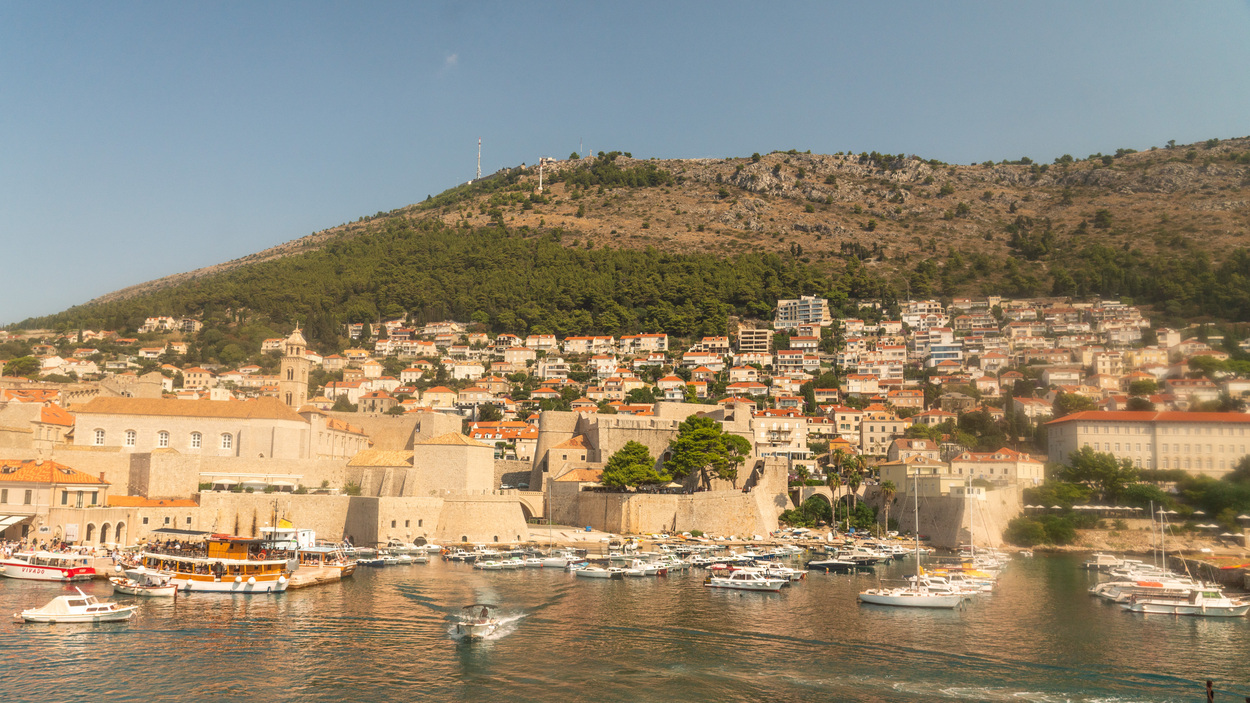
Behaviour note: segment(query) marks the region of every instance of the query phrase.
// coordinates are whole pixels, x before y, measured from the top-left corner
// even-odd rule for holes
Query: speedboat
[[[544,559],[534,557],[524,558],[523,566],[527,568],[542,568],[544,565]]]
[[[1244,617],[1250,610],[1250,601],[1229,598],[1218,590],[1193,590],[1185,594],[1136,595],[1129,598],[1129,603],[1122,603],[1121,607],[1131,612],[1209,617]]]
[[[125,575],[110,577],[109,581],[115,593],[131,595],[155,597],[171,597],[176,596],[177,586],[171,582],[172,574],[153,572],[141,566],[133,569],[123,571],[119,565],[118,570]]]
[[[713,588],[723,588],[756,591],[779,591],[781,587],[788,584],[788,579],[767,577],[756,571],[752,570],[738,569],[725,576],[710,576],[705,580],[704,585]]]
[[[870,589],[860,593],[858,597],[859,602],[877,605],[926,608],[941,608],[948,609],[957,607],[964,601],[964,596],[956,594],[942,594],[933,592],[924,587],[914,587],[909,587],[874,589]]]
[[[606,568],[594,566],[588,566],[575,571],[577,576],[587,578],[614,579],[623,579],[625,574],[625,570],[618,567],[612,567]]]
[[[499,626],[498,620],[491,616],[490,609],[495,606],[481,604],[475,604],[462,607],[457,626],[457,633],[471,639],[481,639],[493,633]]]
[[[624,569],[626,576],[637,577],[659,575],[667,575],[667,570],[663,565],[638,560],[634,560],[629,567]]]
[[[474,568],[480,570],[502,570],[504,567],[503,562],[496,560],[485,560],[483,561],[479,561],[474,564]]]
[[[14,616],[25,622],[64,623],[89,623],[122,621],[129,620],[137,609],[137,605],[122,606],[110,601],[101,601],[94,596],[88,595],[76,588],[78,595],[67,595],[59,596],[41,608],[25,610]]]

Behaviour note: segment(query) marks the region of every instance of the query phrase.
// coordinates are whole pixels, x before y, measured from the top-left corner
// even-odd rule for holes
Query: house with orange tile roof
[[[7,540],[40,535],[39,529],[49,523],[52,510],[62,507],[77,508],[103,505],[110,485],[100,478],[53,461],[40,459],[0,460],[0,536]],[[73,538],[68,541],[78,541],[78,526],[75,525]],[[55,536],[50,528],[46,534],[49,539]]]

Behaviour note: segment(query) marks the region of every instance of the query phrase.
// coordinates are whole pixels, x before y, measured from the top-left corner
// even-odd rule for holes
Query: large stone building
[[[996,451],[988,452],[963,451],[951,459],[952,474],[962,477],[970,476],[975,479],[983,479],[996,483],[1009,484],[1039,485],[1045,481],[1044,464],[1028,454],[1015,451],[1008,448],[1002,448]]]
[[[75,446],[118,447],[127,452],[150,452],[156,450],[173,450],[184,454],[257,458],[289,458],[349,457],[369,446],[368,436],[357,427],[327,418],[324,414],[309,408],[301,414],[275,398],[263,397],[252,400],[232,401],[121,398],[97,398],[73,409],[76,419]]]
[[[52,461],[32,459],[28,460],[0,460],[0,539],[9,540],[35,538],[45,541],[58,537],[72,541],[81,540],[111,542],[111,532],[97,533],[94,524],[90,527],[76,522],[62,526],[59,532],[48,524],[50,513],[57,508],[86,508],[105,505],[109,484],[98,478]]]
[[[1114,455],[1118,459],[1128,459],[1142,469],[1176,469],[1219,476],[1229,472],[1250,452],[1250,414],[1227,413],[1130,411],[1089,411],[1071,414],[1048,423],[1048,450],[1051,461],[1066,462],[1074,452],[1083,447]]]

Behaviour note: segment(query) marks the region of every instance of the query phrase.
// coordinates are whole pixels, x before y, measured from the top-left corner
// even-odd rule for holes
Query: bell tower
[[[295,409],[302,407],[308,400],[308,375],[312,363],[305,356],[307,343],[298,326],[284,342],[284,353],[281,361],[279,383],[279,398],[287,405]]]

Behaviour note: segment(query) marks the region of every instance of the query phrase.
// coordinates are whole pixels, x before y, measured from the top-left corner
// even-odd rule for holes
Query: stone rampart
[[[932,547],[954,548],[971,543],[981,546],[1002,547],[1002,534],[1010,520],[1021,513],[1022,507],[1020,488],[1014,487],[986,490],[985,500],[969,499],[962,496],[932,496],[919,498],[919,534],[929,537]],[[898,520],[900,532],[911,532],[916,529],[915,512],[912,497],[899,493],[891,504],[890,518]],[[875,487],[864,496],[871,504],[881,506],[881,499]]]

